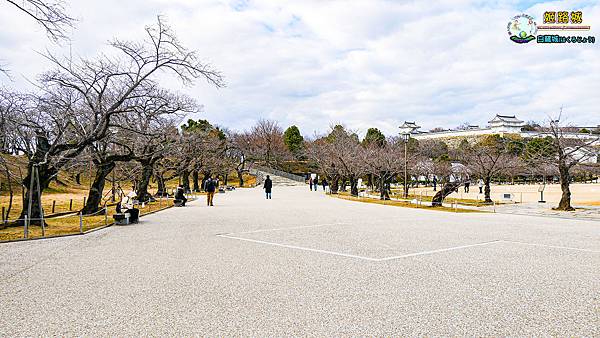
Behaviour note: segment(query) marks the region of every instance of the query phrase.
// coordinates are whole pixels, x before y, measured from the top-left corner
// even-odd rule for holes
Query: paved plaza
[[[301,187],[275,187],[272,200],[265,200],[261,189],[242,189],[215,196],[215,207],[208,208],[202,200],[144,217],[139,224],[104,229],[88,235],[0,245],[0,336],[58,335],[63,336],[152,336],[175,335],[242,336],[471,335],[515,335],[600,336],[600,223],[592,221],[491,213],[461,214],[403,208],[341,200]]]

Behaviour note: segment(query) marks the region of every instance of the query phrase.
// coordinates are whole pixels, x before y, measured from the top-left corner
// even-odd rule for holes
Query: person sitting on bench
[[[137,223],[139,219],[139,209],[134,208],[134,198],[138,196],[137,195],[133,190],[127,194],[124,199],[122,203],[124,209],[123,213],[127,213],[130,215],[129,220],[130,223]],[[117,212],[121,207],[121,202],[118,206]]]
[[[177,187],[177,191],[175,195],[175,201],[179,201],[178,200],[182,201],[181,204],[181,206],[185,206],[186,201],[187,203],[187,198],[185,197],[184,192],[183,185],[182,187],[181,185]]]

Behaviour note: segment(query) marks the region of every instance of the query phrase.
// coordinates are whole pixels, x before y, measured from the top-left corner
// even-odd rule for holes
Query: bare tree
[[[364,147],[365,149],[362,155],[366,167],[366,171],[372,174],[377,178],[381,200],[389,200],[389,186],[392,179],[404,171],[405,165],[404,141],[398,137],[394,137],[386,139],[386,142],[378,144],[369,144]]]
[[[248,135],[248,142],[249,154],[252,160],[263,162],[265,165],[270,166],[281,167],[283,161],[291,156],[284,142],[282,128],[274,121],[261,119],[253,127]]]
[[[94,180],[91,185],[86,204],[82,212],[88,214],[97,212],[103,195],[104,185],[107,177],[115,167],[118,162],[127,162],[139,157],[148,155],[142,152],[136,154],[136,150],[145,149],[144,147],[135,147],[140,142],[142,137],[158,137],[164,132],[163,128],[175,123],[179,114],[197,113],[197,106],[193,100],[184,96],[173,94],[165,90],[156,88],[145,96],[136,99],[137,104],[132,103],[133,111],[115,116],[109,127],[110,131],[105,138],[93,143],[87,149],[96,168]]]
[[[156,85],[153,77],[159,71],[166,71],[176,75],[184,84],[188,84],[198,77],[202,77],[215,86],[223,86],[220,74],[198,61],[196,54],[187,50],[179,43],[174,34],[159,18],[157,25],[146,28],[147,38],[145,42],[131,42],[116,40],[110,44],[121,54],[116,59],[103,56],[95,60],[80,59],[78,63],[70,59],[62,59],[49,55],[48,59],[54,63],[55,69],[41,76],[40,95],[29,95],[25,109],[14,109],[18,116],[12,121],[16,132],[16,149],[28,155],[29,161],[28,174],[25,178],[25,186],[30,181],[34,168],[38,169],[41,191],[47,188],[50,181],[67,163],[79,155],[89,146],[105,137],[115,116],[134,111],[138,103],[137,99],[150,96]],[[39,218],[41,214],[40,202],[36,197],[32,197],[33,210],[29,218]],[[24,217],[27,211],[24,207],[21,217]],[[38,196],[37,189],[31,196]],[[24,205],[30,204],[28,199]]]
[[[6,0],[9,4],[14,6],[20,11],[28,16],[41,26],[45,30],[47,35],[53,42],[57,42],[68,39],[68,30],[73,27],[75,20],[66,13],[65,5],[63,1],[24,0]],[[8,70],[5,65],[0,65],[0,72],[4,73],[7,76],[9,76]]]
[[[68,34],[67,30],[73,26],[75,19],[71,17],[66,13],[64,1],[23,0],[5,0],[14,6],[37,22],[41,26],[42,26],[51,40],[56,41],[68,39]]]
[[[556,208],[558,210],[570,211],[575,210],[571,204],[571,194],[570,187],[573,171],[579,166],[586,165],[592,167],[596,166],[591,159],[598,157],[598,147],[600,144],[600,136],[596,135],[573,132],[573,128],[569,128],[561,124],[560,119],[562,114],[562,110],[557,119],[551,119],[546,126],[540,128],[540,134],[541,138],[534,139],[529,141],[526,148],[525,157],[527,161],[535,165],[549,165],[555,168],[559,175],[562,193],[560,202]]]
[[[520,149],[518,140],[507,138],[496,134],[486,136],[474,144],[470,144],[467,142],[462,143],[456,151],[456,157],[466,168],[468,173],[473,176],[483,178],[484,186],[485,203],[492,203],[491,194],[491,181],[499,175],[503,174],[522,166],[519,160]]]

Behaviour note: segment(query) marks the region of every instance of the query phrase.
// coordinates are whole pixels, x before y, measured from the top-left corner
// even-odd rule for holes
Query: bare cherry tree
[[[527,161],[535,165],[548,165],[554,167],[558,173],[560,180],[562,194],[561,199],[556,209],[559,210],[570,211],[574,210],[571,204],[571,193],[570,186],[573,172],[577,167],[586,166],[593,167],[597,166],[592,159],[598,157],[600,142],[600,136],[591,134],[585,134],[576,132],[571,128],[562,124],[560,120],[562,114],[562,110],[557,119],[551,119],[546,125],[540,128],[540,138],[530,140],[526,146],[525,157]]]
[[[456,150],[456,158],[468,169],[466,174],[483,179],[484,183],[484,196],[486,203],[492,203],[491,194],[491,180],[523,166],[519,159],[520,153],[519,140],[508,138],[496,134],[483,137],[483,138],[474,144],[464,143]]]
[[[28,173],[25,179],[25,186],[31,179],[33,168],[37,168],[41,191],[37,195],[37,187],[31,196],[38,196],[48,185],[51,179],[70,161],[79,155],[89,146],[105,137],[115,116],[135,111],[139,98],[146,97],[156,86],[154,78],[159,71],[167,72],[175,75],[185,84],[189,84],[195,79],[201,77],[217,87],[224,85],[220,74],[198,60],[196,53],[188,50],[181,45],[169,27],[159,18],[157,25],[146,28],[146,40],[139,42],[115,40],[110,44],[120,53],[114,57],[101,56],[95,59],[81,59],[76,62],[72,60],[47,56],[56,68],[40,76],[40,95],[30,95],[26,109],[16,109],[17,115],[13,124],[17,131],[17,149],[28,155],[29,161]],[[30,218],[39,218],[41,214],[40,202],[37,197],[32,197],[32,205],[39,205],[33,209]],[[24,207],[21,219],[28,212]]]
[[[389,189],[392,179],[404,171],[405,165],[404,141],[399,137],[387,138],[386,143],[378,144],[372,144],[366,145],[363,154],[363,161],[366,167],[366,171],[372,174],[377,178],[380,195],[380,200],[389,200]]]
[[[31,18],[37,23],[42,26],[51,40],[56,41],[68,39],[68,29],[72,27],[75,21],[76,20],[67,14],[64,1],[23,0],[5,0],[10,4],[14,6]]]
[[[8,4],[13,6],[32,19],[44,29],[47,35],[52,41],[57,42],[68,39],[68,30],[73,27],[75,19],[68,15],[63,1],[24,0],[6,0]],[[0,71],[8,76],[9,74],[6,66],[0,65]]]
[[[248,142],[249,154],[252,160],[261,162],[268,166],[281,167],[283,160],[290,158],[290,154],[283,140],[283,129],[275,121],[269,120],[261,119],[252,128],[248,135]]]

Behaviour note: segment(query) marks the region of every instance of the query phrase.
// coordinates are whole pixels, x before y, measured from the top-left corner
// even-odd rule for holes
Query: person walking
[[[326,179],[327,178],[323,178],[321,181],[323,189],[323,191],[327,193],[327,189],[328,183]]]
[[[478,183],[479,190],[479,194],[482,194],[483,192],[484,182],[482,178],[479,178]]]
[[[264,188],[266,196],[266,199],[272,199],[272,180],[271,180],[269,175],[267,175],[266,179],[264,182],[263,188]]]
[[[433,191],[436,191],[437,189],[437,178],[435,175],[433,178]]]
[[[470,178],[467,178],[467,179],[464,184],[464,191],[465,193],[469,193],[470,189],[470,185],[471,183]]]
[[[205,184],[204,189],[207,193],[207,206],[214,206],[213,204],[213,200],[216,189],[216,183],[211,176],[206,180]]]
[[[314,191],[317,191],[318,189],[318,176],[315,176],[314,180],[313,181]]]
[[[309,179],[309,186],[311,192],[313,188],[313,180],[312,175]]]

